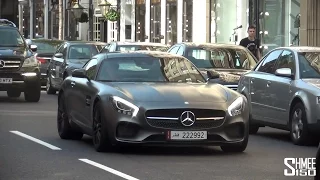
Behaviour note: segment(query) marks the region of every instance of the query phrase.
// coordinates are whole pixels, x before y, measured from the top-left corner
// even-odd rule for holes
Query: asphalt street
[[[266,128],[262,128],[257,135],[251,135],[247,149],[244,153],[230,154],[223,153],[219,147],[187,148],[179,147],[163,147],[159,148],[145,147],[128,148],[120,152],[112,153],[99,153],[94,150],[90,137],[86,136],[80,141],[64,140],[60,139],[58,135],[56,125],[57,95],[48,95],[43,91],[40,102],[36,103],[25,103],[23,96],[17,99],[8,99],[5,92],[0,92],[0,180],[119,180],[123,179],[132,180],[255,180],[273,179],[277,180],[288,179],[313,179],[300,177],[284,177],[284,158],[289,157],[299,158],[316,156],[316,146],[307,147],[295,146],[290,141],[288,132]]]

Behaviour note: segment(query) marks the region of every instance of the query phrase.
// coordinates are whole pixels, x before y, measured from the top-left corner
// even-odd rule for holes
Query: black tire
[[[94,147],[97,152],[101,152],[113,150],[113,148],[112,144],[108,135],[107,129],[106,120],[101,112],[103,112],[102,109],[100,102],[97,102],[94,108],[93,119],[93,125],[92,129],[93,131],[93,135],[92,139],[93,141]]]
[[[83,135],[83,133],[73,130],[69,122],[69,115],[68,117],[67,109],[65,103],[64,95],[62,94],[58,101],[58,105],[57,122],[57,127],[59,135],[61,139],[73,139],[78,140],[82,139]]]
[[[40,80],[38,80],[34,82],[27,83],[26,88],[26,90],[24,92],[25,100],[28,102],[38,102],[40,100],[41,94],[41,84]]]
[[[248,131],[245,135],[244,139],[241,143],[226,145],[227,146],[222,146],[219,148],[223,149],[221,150],[227,153],[239,153],[245,151],[246,147],[247,148],[249,137],[249,133]]]
[[[259,126],[254,124],[250,124],[249,127],[249,134],[257,134],[258,130],[259,130]]]
[[[53,88],[51,84],[51,79],[49,76],[47,77],[46,90],[47,94],[56,94],[56,89]]]
[[[7,91],[7,93],[8,97],[15,98],[17,98],[21,96],[21,91],[17,91],[13,90],[14,91]]]
[[[298,103],[296,104],[295,104],[291,112],[290,117],[290,135],[292,142],[296,145],[312,145],[316,143],[317,143],[317,141],[310,133],[307,126],[307,118],[305,108],[303,104],[302,103]]]

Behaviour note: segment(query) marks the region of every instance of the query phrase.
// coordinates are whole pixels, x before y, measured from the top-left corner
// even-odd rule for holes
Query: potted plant
[[[120,17],[120,13],[114,9],[110,9],[106,14],[105,16],[107,20],[111,21],[115,21],[119,20]]]
[[[87,23],[89,20],[88,14],[86,12],[82,12],[81,16],[78,20],[78,22],[83,23]]]

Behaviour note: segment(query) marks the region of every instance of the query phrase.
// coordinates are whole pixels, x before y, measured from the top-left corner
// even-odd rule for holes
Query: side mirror
[[[283,77],[287,77],[292,79],[294,78],[294,74],[292,74],[292,72],[290,68],[279,68],[281,69],[277,69],[275,72],[275,75],[278,76]]]
[[[218,79],[220,76],[217,72],[208,70],[207,73],[208,80],[209,79]]]
[[[25,41],[28,46],[30,46],[32,44],[32,40],[30,39],[26,39]]]
[[[37,45],[30,45],[30,47],[31,51],[36,52],[37,50]]]
[[[83,78],[87,78],[86,74],[84,69],[76,69],[72,71],[72,77]]]
[[[61,53],[56,53],[54,56],[57,58],[63,58],[63,54]]]

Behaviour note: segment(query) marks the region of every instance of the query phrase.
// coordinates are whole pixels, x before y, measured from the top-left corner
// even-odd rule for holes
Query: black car
[[[97,151],[109,150],[115,145],[133,144],[164,145],[189,145],[193,146],[212,145],[221,146],[223,151],[243,152],[246,148],[248,141],[248,121],[249,115],[247,101],[245,97],[237,92],[219,84],[208,82],[191,62],[182,56],[172,55],[165,52],[137,51],[130,53],[105,53],[96,55],[81,69],[74,70],[71,77],[67,77],[63,83],[58,98],[58,108],[57,125],[59,134],[62,139],[81,139],[84,133],[93,136],[93,144]]]
[[[46,88],[48,94],[55,94],[57,90],[59,90],[63,81],[67,76],[71,75],[71,71],[78,68],[82,68],[85,63],[95,55],[98,54],[100,49],[103,44],[105,45],[108,43],[98,42],[72,41],[68,41],[60,45],[60,46],[55,53],[51,61],[48,66],[47,73],[48,78]]]
[[[14,23],[4,19],[0,19],[0,91],[7,91],[7,95],[10,97],[20,97],[22,91],[24,95],[26,101],[33,102],[39,102],[41,94],[40,75],[40,71],[39,64],[35,57],[33,52],[37,50],[37,45],[27,45],[24,38],[16,27]]]
[[[157,51],[166,52],[169,48],[169,46],[164,44],[159,43],[143,42],[111,42],[103,48],[100,52],[101,53],[113,52],[124,51],[135,51],[140,50]]]
[[[172,46],[168,51],[170,53],[184,56],[192,62],[198,68],[203,72],[203,75],[206,75],[206,71],[209,69],[213,70],[217,74],[219,74],[220,78],[212,80],[218,83],[222,84],[234,90],[237,90],[239,80],[241,75],[251,70],[255,66],[258,61],[253,55],[250,51],[243,47],[238,45],[224,44],[216,44],[206,43],[202,44],[190,43],[179,43]]]
[[[42,86],[46,86],[47,82],[47,70],[51,59],[57,50],[60,45],[66,41],[62,40],[44,39],[33,39],[29,41],[29,42],[35,45],[37,45],[38,48],[37,51],[35,55],[36,59],[38,60],[40,64],[41,80],[41,84]]]

